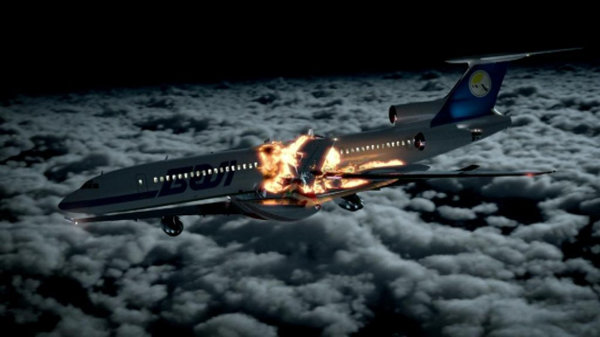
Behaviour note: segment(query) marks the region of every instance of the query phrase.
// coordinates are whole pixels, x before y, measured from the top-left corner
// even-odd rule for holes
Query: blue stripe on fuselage
[[[135,201],[170,195],[183,193],[187,190],[188,186],[195,191],[214,188],[220,184],[224,176],[228,175],[223,186],[227,186],[231,184],[235,171],[229,171],[225,172],[219,172],[213,179],[213,175],[209,175],[193,177],[188,180],[180,179],[165,181],[162,185],[160,191],[151,191],[103,198],[69,202],[61,202],[59,207],[64,210],[75,209],[79,209]],[[213,169],[216,171],[221,168],[231,165],[236,165],[236,161],[225,161],[220,164],[219,168],[213,168],[211,165],[205,164],[198,165],[193,168],[197,172],[204,170]],[[177,168],[168,171],[167,176],[183,174],[192,171],[192,166],[187,167]]]
[[[63,202],[60,207],[65,210],[70,209],[77,209],[89,207],[101,206],[111,204],[127,202],[136,201],[146,199],[154,198],[159,191],[149,191],[147,192],[137,193],[104,198],[87,200],[70,202]]]

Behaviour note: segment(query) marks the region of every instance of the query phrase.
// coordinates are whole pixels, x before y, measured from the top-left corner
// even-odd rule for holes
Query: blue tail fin
[[[516,54],[479,57],[448,61],[450,63],[467,63],[471,66],[447,96],[442,107],[435,117],[431,121],[431,127],[474,118],[492,114],[492,109],[495,105],[498,93],[507,69],[508,62],[536,55],[578,50],[582,48],[570,48],[568,49],[562,49]]]
[[[431,123],[431,127],[439,125],[457,122],[490,114],[496,102],[497,96],[507,69],[507,62],[476,64],[470,67],[451,91],[448,95],[444,104],[441,109],[433,119]]]

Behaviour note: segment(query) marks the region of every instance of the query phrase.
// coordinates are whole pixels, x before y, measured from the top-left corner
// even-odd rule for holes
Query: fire
[[[322,169],[323,172],[331,172],[337,169],[337,167],[341,161],[341,157],[340,154],[335,147],[331,147],[328,152],[325,158],[325,160]]]
[[[367,170],[375,168],[389,167],[394,166],[400,166],[404,165],[404,162],[400,160],[395,159],[386,162],[380,161],[374,161],[368,162],[359,166],[358,170],[360,171]]]
[[[304,135],[286,145],[280,141],[262,145],[257,149],[260,162],[259,168],[264,178],[262,188],[267,191],[274,194],[285,193],[299,193],[304,196],[311,195],[315,196],[333,190],[339,190],[355,188],[368,184],[370,180],[362,179],[349,179],[328,175],[326,173],[353,173],[376,168],[405,165],[403,161],[395,159],[388,161],[372,161],[360,164],[349,164],[341,166],[341,154],[333,145],[328,151],[321,167],[314,170],[315,178],[308,182],[302,180],[297,170],[304,155],[300,150],[314,136]]]
[[[287,146],[280,142],[272,142],[259,147],[258,153],[261,164],[259,168],[264,177],[263,184],[263,188],[267,191],[273,193],[279,193],[287,190],[290,186],[289,181],[297,177],[297,168],[299,164],[299,160],[302,155],[299,150],[302,146],[309,138],[309,136],[303,135]]]

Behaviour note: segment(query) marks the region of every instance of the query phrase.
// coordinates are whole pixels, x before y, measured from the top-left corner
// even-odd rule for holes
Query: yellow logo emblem
[[[486,71],[482,70],[476,70],[471,76],[469,80],[469,89],[472,94],[477,97],[483,97],[487,95],[490,91],[492,86],[491,79],[489,75]]]

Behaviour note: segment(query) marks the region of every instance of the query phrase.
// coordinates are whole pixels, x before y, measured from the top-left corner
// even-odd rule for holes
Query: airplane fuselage
[[[450,61],[452,63],[467,63],[469,67],[450,91],[443,97],[429,101],[391,105],[388,114],[392,127],[329,138],[316,136],[311,131],[289,142],[273,141],[254,147],[140,165],[102,174],[86,182],[81,188],[70,194],[58,206],[63,210],[95,215],[87,218],[67,218],[74,223],[159,218],[164,232],[171,236],[179,235],[184,230],[180,215],[201,215],[240,214],[262,219],[289,221],[304,219],[319,211],[323,203],[334,200],[343,209],[354,212],[365,207],[358,193],[403,184],[422,179],[469,178],[519,176],[531,177],[555,172],[551,170],[541,171],[490,171],[478,170],[479,165],[469,165],[457,170],[429,170],[429,166],[417,163],[464,146],[489,136],[508,127],[512,121],[494,109],[509,62],[534,55],[568,50],[555,50],[542,52],[480,57]],[[340,131],[344,128],[343,122],[338,122]]]
[[[266,177],[261,167],[263,164],[259,155],[262,145],[256,147],[234,150],[179,159],[166,160],[125,168],[97,176],[88,181],[83,187],[67,196],[60,205],[61,209],[75,212],[93,214],[104,214],[152,208],[227,196],[234,198],[238,195],[260,192]],[[495,113],[463,122],[447,124],[434,127],[429,126],[433,115],[422,115],[416,120],[412,119],[404,123],[400,119],[394,127],[345,135],[335,138],[328,139],[339,154],[340,161],[337,167],[352,167],[357,171],[373,169],[368,163],[386,163],[399,161],[404,165],[413,164],[466,145],[478,139],[487,137],[505,128],[510,125],[510,118]],[[476,138],[472,130],[480,130]],[[362,190],[368,190],[371,185],[367,184]]]

